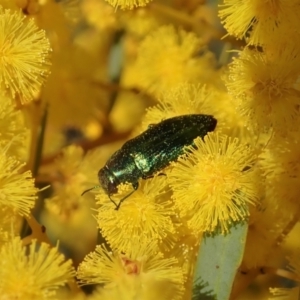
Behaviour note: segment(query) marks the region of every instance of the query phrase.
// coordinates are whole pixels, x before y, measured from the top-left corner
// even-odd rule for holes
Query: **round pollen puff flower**
[[[49,72],[50,65],[49,54],[51,50],[49,41],[46,37],[44,30],[40,30],[35,24],[33,19],[25,17],[21,12],[5,10],[0,6],[0,26],[1,30],[0,39],[0,88],[2,92],[6,92],[12,98],[18,97],[22,104],[26,103],[34,99],[38,94]]]
[[[177,265],[177,260],[174,258],[164,258],[158,253],[154,254],[152,246],[150,242],[146,247],[140,247],[138,251],[133,256],[129,256],[115,252],[108,251],[106,247],[102,245],[97,246],[95,252],[88,254],[80,265],[77,272],[77,276],[82,284],[106,284],[103,288],[99,290],[99,299],[121,299],[132,300],[136,299],[147,300],[159,299],[163,300],[172,299],[182,299],[184,278],[182,271]]]
[[[98,225],[102,234],[107,240],[110,245],[114,248],[127,253],[132,253],[134,247],[138,244],[148,244],[151,242],[169,247],[173,245],[173,241],[176,230],[171,218],[175,213],[170,199],[163,197],[166,195],[165,188],[166,181],[165,176],[157,176],[152,179],[140,182],[140,187],[121,204],[119,210],[115,210],[115,205],[109,199],[107,195],[99,194],[96,197],[98,206],[97,215]],[[133,188],[130,184],[122,184],[118,186],[118,190],[121,194],[111,196],[117,204],[123,198],[131,193]]]
[[[243,259],[242,266],[248,269],[257,268],[268,264],[271,252],[275,253],[276,249],[275,245],[277,244],[276,239],[282,235],[282,228],[286,228],[287,220],[288,218],[282,215],[280,208],[274,204],[274,200],[268,195],[268,191],[266,191],[266,196],[263,201],[261,208],[257,209],[258,208],[251,209],[251,214],[248,223],[248,230]]]
[[[107,31],[111,29],[116,29],[118,26],[117,19],[117,15],[114,10],[112,6],[102,0],[103,1],[95,0],[83,0],[82,4],[82,10],[85,17],[88,23],[90,24],[100,31]]]
[[[69,22],[71,25],[75,25],[78,24],[82,17],[81,8],[81,0],[66,0],[58,2],[63,12],[65,17]]]
[[[158,101],[158,105],[148,108],[146,115],[143,122],[143,129],[146,130],[150,124],[155,124],[159,123],[163,120],[177,116],[188,114],[213,114],[213,103],[211,103],[215,95],[214,90],[203,85],[195,84],[182,83],[168,91],[159,97]]]
[[[133,9],[134,7],[145,6],[150,2],[153,0],[104,0],[107,2],[111,5],[117,9],[117,8],[126,9]]]
[[[24,119],[21,111],[17,110],[12,103],[11,99],[5,96],[0,94],[0,146],[4,147],[9,144],[11,144],[7,150],[7,154],[12,155],[23,158],[26,151],[26,143],[29,139],[29,132],[28,128],[26,128]]]
[[[275,55],[247,48],[240,52],[239,57],[234,59],[230,66],[230,72],[229,77],[225,80],[228,90],[237,101],[237,109],[246,117],[249,127],[257,126],[257,130],[262,131],[266,128],[273,127],[276,131],[287,132],[294,128],[294,121],[300,118],[298,109],[300,92],[296,87],[300,73],[300,52],[294,49],[287,48],[283,51]]]
[[[299,20],[300,8],[298,0],[278,0],[274,1],[270,0],[265,1],[257,0],[224,0],[224,4],[220,5],[219,15],[225,28],[229,33],[241,39],[249,36],[248,40],[249,44],[260,45],[270,41],[276,42],[276,45],[281,44],[277,37],[286,39],[292,37],[297,30],[299,34]]]
[[[274,207],[279,207],[281,216],[285,216],[287,218],[291,218],[291,212],[298,212],[300,208],[299,195],[300,169],[300,154],[299,150],[300,144],[299,129],[299,123],[295,123],[295,130],[288,133],[288,135],[275,135],[264,151],[260,153],[259,160],[260,167],[265,178],[266,191],[268,192],[268,196],[272,201]]]
[[[120,24],[125,28],[126,32],[130,34],[139,40],[144,38],[148,34],[152,31],[156,29],[163,24],[163,18],[161,18],[152,10],[147,8],[139,8],[126,12],[122,12],[119,16]]]
[[[173,197],[182,217],[187,219],[188,225],[193,231],[197,235],[202,232],[212,232],[218,229],[223,233],[227,232],[232,222],[237,222],[243,220],[249,216],[248,205],[257,203],[259,196],[259,180],[254,163],[255,157],[249,146],[240,144],[238,139],[234,139],[217,133],[209,133],[203,140],[199,138],[194,140],[195,146],[190,146],[185,149],[188,156],[182,156],[177,163],[173,163],[174,168],[171,171],[168,177],[173,193]]]
[[[211,82],[213,78],[215,61],[213,54],[208,51],[201,40],[193,33],[178,29],[178,30],[172,26],[161,26],[143,40],[138,50],[137,59],[135,66],[138,80],[137,84],[148,90],[155,95],[159,95],[184,82],[196,82],[207,83]]]
[[[34,206],[35,202],[37,198],[36,194],[38,190],[34,185],[34,179],[33,179],[30,171],[21,172],[21,170],[24,165],[18,161],[13,157],[7,156],[7,152],[8,146],[4,148],[0,148],[0,207],[6,207],[12,209],[20,215],[24,216],[28,216],[31,210]]]
[[[79,209],[81,205],[89,205],[85,198],[80,196],[84,190],[91,186],[95,186],[97,183],[97,173],[98,171],[95,166],[103,165],[105,162],[100,149],[97,149],[90,151],[85,155],[83,150],[80,146],[70,145],[62,150],[62,155],[56,159],[55,164],[56,167],[53,176],[56,180],[53,181],[53,186],[55,191],[55,195],[47,200],[47,208],[51,211],[62,216],[69,216],[71,211]],[[91,196],[93,194],[87,194],[85,197]]]
[[[34,300],[53,299],[58,288],[66,284],[75,274],[73,269],[71,260],[66,261],[63,255],[59,253],[57,248],[51,248],[48,244],[42,243],[39,246],[34,239],[29,247],[24,247],[20,238],[16,238],[1,247],[0,253],[1,257],[0,264],[0,291],[2,299],[17,299]]]

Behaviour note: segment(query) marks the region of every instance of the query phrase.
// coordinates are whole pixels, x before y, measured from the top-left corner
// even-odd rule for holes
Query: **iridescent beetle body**
[[[200,114],[191,114],[174,117],[164,120],[157,124],[149,126],[149,128],[138,136],[128,141],[117,151],[116,151],[106,163],[104,167],[99,170],[98,176],[100,185],[105,191],[116,206],[116,209],[119,209],[120,205],[132,192],[121,200],[118,205],[111,199],[111,195],[118,193],[118,185],[122,183],[128,183],[132,184],[134,190],[138,189],[138,183],[140,178],[145,179],[149,178],[169,165],[172,161],[176,161],[178,157],[184,153],[184,147],[193,144],[193,140],[198,137],[202,138],[209,132],[214,130],[217,124],[217,120],[213,116]]]

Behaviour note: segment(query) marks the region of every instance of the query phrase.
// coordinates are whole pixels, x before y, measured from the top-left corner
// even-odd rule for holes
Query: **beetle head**
[[[105,166],[104,168],[100,169],[98,173],[98,177],[100,184],[105,191],[108,195],[116,194],[118,192],[118,188],[117,187],[119,184],[120,183],[118,179],[114,174],[110,172],[108,168]]]

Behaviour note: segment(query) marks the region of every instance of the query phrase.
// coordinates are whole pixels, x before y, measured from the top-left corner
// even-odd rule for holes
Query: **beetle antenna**
[[[97,185],[84,191],[81,195],[82,196],[86,193],[92,190],[100,187],[100,185]]]

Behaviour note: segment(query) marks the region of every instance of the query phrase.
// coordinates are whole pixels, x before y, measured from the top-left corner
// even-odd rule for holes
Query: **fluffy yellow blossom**
[[[141,6],[145,6],[150,2],[153,0],[104,0],[106,1],[114,7],[116,8],[127,9],[132,9],[135,7]]]
[[[280,208],[281,215],[290,216],[292,211],[293,212],[299,211],[300,206],[299,199],[300,165],[300,158],[299,147],[300,143],[298,131],[294,132],[289,132],[289,137],[285,136],[275,136],[271,141],[267,149],[264,149],[260,155],[260,159],[259,161],[261,169],[265,176],[265,183],[268,193],[268,197],[273,200],[273,205]]]
[[[294,127],[294,123],[295,119],[299,119],[298,105],[299,101],[299,90],[295,87],[300,73],[300,52],[287,48],[278,55],[269,54],[246,48],[239,55],[230,65],[230,73],[226,83],[228,89],[232,96],[236,98],[237,108],[246,118],[249,126],[257,126],[257,130],[261,131],[267,128],[273,127],[277,131],[286,132]]]
[[[88,23],[96,28],[101,31],[104,30],[113,29],[117,28],[117,15],[114,10],[112,6],[111,6],[103,0],[84,0],[82,3],[82,10],[85,17]]]
[[[179,159],[172,170],[168,178],[173,191],[173,197],[182,217],[187,218],[189,226],[195,234],[207,231],[211,232],[218,228],[223,233],[228,231],[231,223],[243,220],[248,217],[249,213],[248,205],[257,203],[259,196],[258,191],[259,179],[255,170],[254,161],[255,157],[249,146],[239,143],[238,139],[234,139],[214,133],[209,133],[203,140],[199,138],[194,140],[197,150],[192,146],[185,148],[188,154],[188,158],[184,156]]]
[[[15,108],[11,100],[4,96],[0,94],[0,147],[4,148],[7,144],[11,144],[7,150],[7,153],[20,157],[21,154],[23,154],[26,147],[26,144],[29,139],[29,130],[26,128],[22,113]]]
[[[0,6],[4,8],[5,9],[19,10],[19,9],[24,7],[26,4],[27,0],[0,0]]]
[[[97,215],[98,225],[102,234],[107,240],[112,247],[128,253],[134,252],[134,247],[138,244],[147,244],[151,242],[158,244],[163,243],[166,248],[173,244],[173,237],[175,233],[175,228],[172,222],[172,217],[175,213],[172,208],[172,204],[168,197],[168,194],[165,195],[165,176],[159,176],[152,179],[140,182],[140,187],[129,197],[122,203],[119,210],[115,210],[115,206],[106,195],[102,194],[97,195],[96,200],[97,198],[99,206]],[[118,196],[118,200],[133,191],[131,185],[121,186],[120,184],[119,191],[123,188],[122,195]],[[111,196],[118,203],[116,196]]]
[[[0,247],[2,247],[2,245],[10,240],[11,235],[18,235],[20,231],[21,225],[22,227],[23,218],[15,213],[11,208],[1,206],[0,209]]]
[[[63,0],[65,1],[60,1],[59,3],[66,18],[71,24],[77,24],[81,18],[81,0]]]
[[[146,8],[138,8],[133,10],[125,12],[120,13],[119,18],[122,25],[126,30],[126,32],[130,33],[139,38],[143,38],[152,31],[159,27],[163,22],[159,17],[159,16],[152,11]]]
[[[3,299],[15,299],[34,300],[51,299],[55,298],[56,290],[74,276],[74,271],[70,260],[66,261],[63,255],[59,253],[57,248],[52,248],[47,244],[43,243],[40,245],[34,240],[28,248],[22,246],[22,242],[18,237],[2,246],[0,253],[1,257],[0,266],[0,294]]]
[[[199,85],[183,83],[165,92],[158,100],[158,105],[147,109],[147,113],[143,120],[143,129],[146,130],[149,124],[153,124],[160,123],[162,120],[185,114],[213,114],[212,99],[215,95],[212,89]]]
[[[33,179],[30,171],[21,172],[21,170],[24,165],[18,161],[13,157],[7,156],[7,147],[3,148],[1,146],[0,151],[0,206],[9,208],[21,215],[28,215],[31,209],[34,205],[37,198],[36,194],[38,190],[34,185],[34,179]]]
[[[14,98],[17,96],[23,104],[30,101],[37,97],[41,87],[47,77],[49,70],[49,61],[50,45],[45,35],[44,31],[39,29],[35,24],[33,19],[30,19],[24,16],[19,12],[14,12],[0,8],[0,26],[1,30],[0,39],[0,55],[1,59],[0,68],[0,87],[2,92],[7,92],[10,97]]]
[[[193,280],[194,282],[193,276],[197,259],[197,257],[199,250],[199,246],[201,243],[201,237],[198,235],[196,236],[190,232],[190,229],[179,221],[177,222],[181,224],[177,235],[179,240],[176,240],[176,245],[170,250],[163,251],[165,257],[176,257],[178,260],[178,266],[180,266],[186,279],[184,286],[184,295],[182,299],[190,299],[192,298],[191,294],[193,285]],[[177,220],[173,218],[173,222],[176,222]],[[176,216],[180,219],[178,215]]]
[[[225,28],[231,34],[239,38],[247,38],[250,44],[263,44],[267,41],[277,42],[277,46],[281,41],[275,38],[286,38],[287,35],[290,39],[297,31],[299,35],[299,19],[300,9],[298,0],[269,0],[265,1],[257,0],[224,0],[219,13]]]
[[[215,91],[211,100],[211,105],[213,108],[213,113],[214,117],[218,120],[218,131],[232,137],[236,137],[240,140],[252,144],[256,141],[257,137],[254,137],[254,133],[253,129],[248,126],[247,122],[247,118],[244,117],[236,107],[236,99],[231,96],[227,91]]]
[[[55,162],[55,171],[52,175],[54,179],[53,186],[55,193],[53,197],[48,200],[47,207],[53,212],[57,214],[68,215],[73,210],[77,210],[82,201],[86,201],[86,198],[81,197],[82,192],[91,186],[95,186],[98,182],[97,174],[100,167],[104,166],[105,158],[102,151],[97,149],[88,153],[84,157],[84,151],[80,146],[72,145],[63,149],[62,154]],[[84,197],[86,197],[93,194],[88,194]]]
[[[107,97],[105,93],[96,83],[95,74],[102,66],[99,58],[89,53],[80,46],[74,45],[65,47],[53,55],[53,64],[50,75],[48,79],[42,94],[42,99],[49,104],[49,123],[57,128],[64,126],[78,126],[87,125],[91,118],[96,115],[98,109],[102,109],[106,108],[107,102]]]
[[[177,265],[177,260],[174,258],[164,258],[159,254],[155,254],[151,253],[151,243],[146,247],[141,247],[139,251],[135,255],[130,257],[126,255],[108,251],[106,247],[102,246],[97,246],[95,251],[86,256],[84,260],[80,265],[78,269],[77,276],[82,284],[105,284],[104,288],[99,290],[99,298],[104,300],[109,299],[121,299],[132,300],[136,299],[147,300],[159,299],[163,300],[172,299],[182,299],[184,278],[181,270]]]
[[[142,130],[146,130],[150,124],[155,124],[160,122],[165,119],[185,114],[209,114],[214,116],[218,121],[218,131],[247,141],[250,141],[252,137],[251,133],[247,128],[245,118],[239,114],[235,107],[234,101],[228,94],[221,90],[203,85],[183,83],[167,91],[159,97],[157,105],[147,109],[147,113],[143,119]]]
[[[249,224],[242,265],[248,269],[254,268],[258,268],[263,266],[268,265],[268,261],[270,257],[270,253],[274,253],[275,249],[274,247],[277,243],[276,241],[280,236],[282,232],[282,228],[286,227],[287,219],[282,215],[281,210],[278,206],[274,205],[274,202],[267,193],[266,200],[265,198],[260,209],[254,208],[256,209],[251,210],[250,218],[248,224]]]
[[[205,83],[211,81],[214,71],[214,61],[213,54],[207,50],[200,39],[193,33],[188,33],[181,29],[177,30],[172,26],[162,26],[151,34],[149,34],[141,44],[138,51],[138,55],[136,63],[137,80],[140,85],[156,95],[159,95],[173,87],[184,82],[198,82]]]

